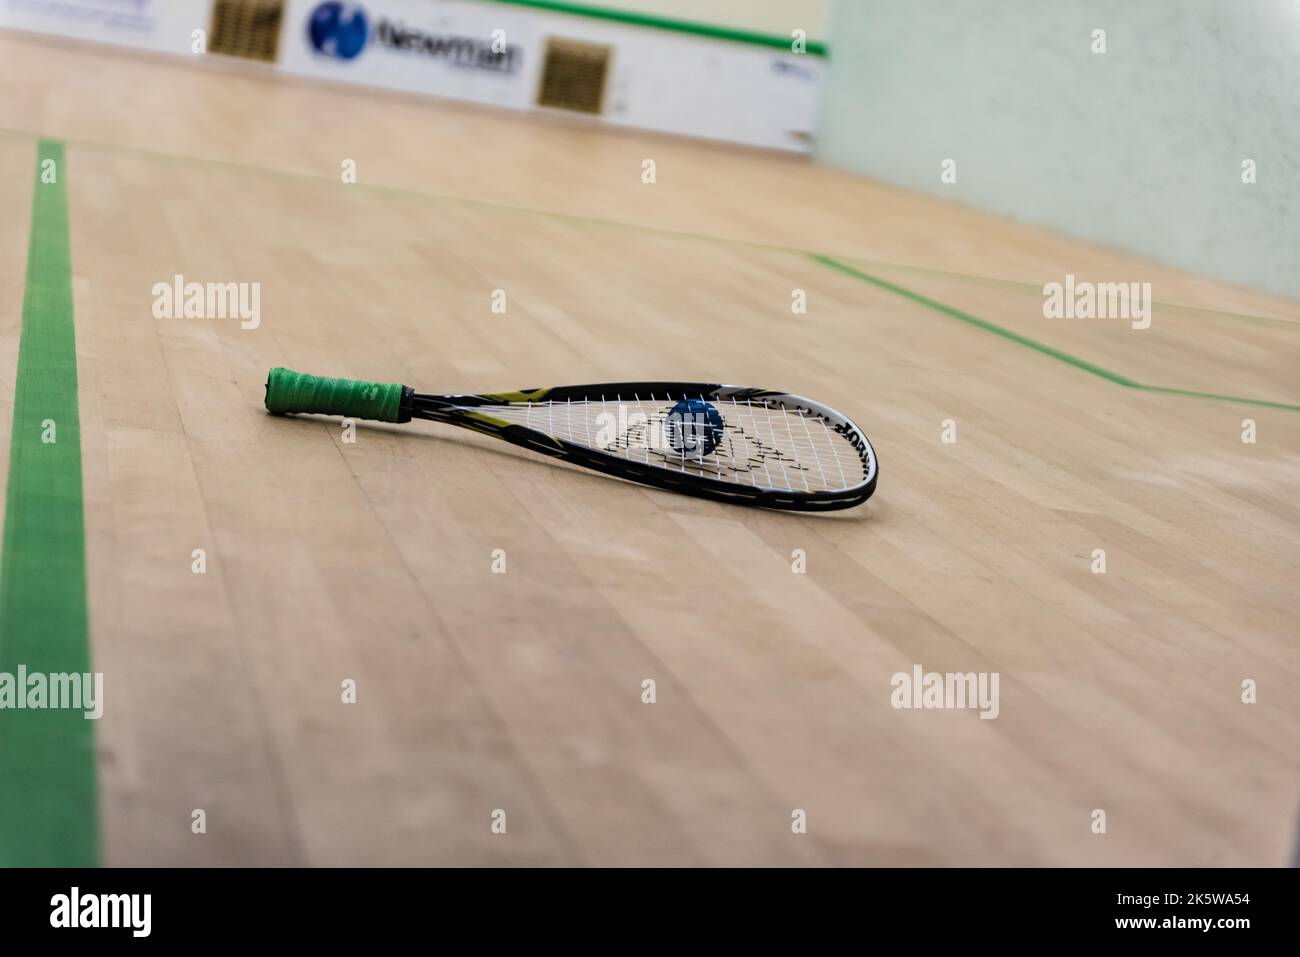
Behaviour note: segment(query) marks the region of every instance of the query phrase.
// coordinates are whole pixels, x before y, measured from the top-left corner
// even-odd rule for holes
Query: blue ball
[[[665,422],[665,437],[668,444],[673,450],[684,457],[700,458],[711,453],[719,446],[723,436],[724,421],[721,415],[713,405],[701,399],[685,399],[676,403],[667,414]]]

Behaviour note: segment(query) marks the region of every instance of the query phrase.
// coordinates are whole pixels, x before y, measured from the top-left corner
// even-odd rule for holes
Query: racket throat
[[[411,420],[415,411],[414,391],[412,387],[403,385],[400,398],[398,423],[407,423]]]

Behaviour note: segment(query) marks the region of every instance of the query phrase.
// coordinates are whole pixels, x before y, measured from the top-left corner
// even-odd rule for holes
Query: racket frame
[[[400,422],[415,418],[453,425],[497,438],[523,448],[611,476],[670,491],[713,500],[790,511],[831,511],[855,507],[870,498],[877,484],[878,465],[874,449],[861,429],[844,415],[819,402],[791,393],[713,383],[642,382],[575,385],[504,393],[436,395],[417,393],[403,386]],[[810,490],[788,489],[720,480],[626,458],[570,441],[524,425],[493,417],[484,407],[505,406],[528,407],[547,402],[624,402],[645,396],[670,403],[686,397],[722,404],[737,402],[817,416],[854,448],[863,464],[864,480],[844,489]]]

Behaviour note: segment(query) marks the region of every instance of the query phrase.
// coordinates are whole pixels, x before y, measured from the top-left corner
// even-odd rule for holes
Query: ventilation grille
[[[216,0],[213,11],[209,50],[214,53],[241,57],[270,63],[276,61],[281,24],[283,18],[284,0]]]
[[[601,110],[612,47],[556,38],[548,38],[537,105],[597,115]]]

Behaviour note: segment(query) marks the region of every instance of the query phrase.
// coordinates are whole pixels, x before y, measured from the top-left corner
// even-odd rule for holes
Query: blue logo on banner
[[[361,53],[365,46],[369,35],[369,21],[364,9],[358,4],[329,0],[318,5],[310,17],[308,28],[310,40],[315,50],[323,54],[345,60],[353,59]]]

